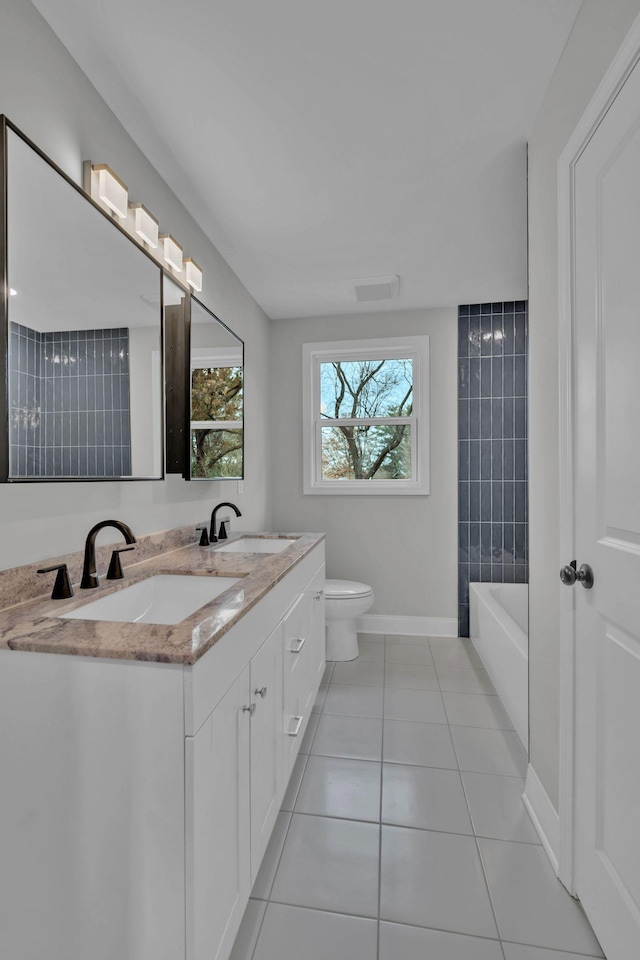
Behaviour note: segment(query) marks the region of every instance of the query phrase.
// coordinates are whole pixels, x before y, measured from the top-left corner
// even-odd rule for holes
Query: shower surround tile
[[[58,478],[70,476],[99,477],[116,477],[131,475],[131,450],[129,364],[129,333],[127,328],[93,330],[40,332],[23,325],[10,323],[10,455],[12,476]]]
[[[491,582],[528,582],[527,423],[527,305],[525,301],[468,305],[459,307],[458,370],[458,521],[458,588],[459,636],[469,637],[469,583],[474,581]]]

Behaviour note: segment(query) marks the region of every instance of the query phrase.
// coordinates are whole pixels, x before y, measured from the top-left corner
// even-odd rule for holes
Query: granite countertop
[[[97,589],[77,590],[73,599],[62,601],[39,598],[0,610],[0,649],[165,663],[193,664],[206,652],[324,538],[324,534],[253,534],[244,532],[228,539],[225,544],[247,536],[290,538],[296,541],[280,552],[263,554],[221,551],[214,546],[187,545],[126,567],[124,579],[116,582],[103,580]],[[74,619],[60,619],[61,615],[157,574],[214,575],[239,578],[238,582],[187,618],[174,625],[166,625]]]

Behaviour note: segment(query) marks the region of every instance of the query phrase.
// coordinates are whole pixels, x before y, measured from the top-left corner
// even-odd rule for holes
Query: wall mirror
[[[87,198],[83,192],[2,117],[3,158],[5,191],[3,197],[4,291],[0,331],[6,388],[0,401],[0,478],[4,481],[150,479],[163,477],[162,269]]]
[[[243,479],[243,453],[244,445],[243,412],[244,383],[243,379],[244,343],[228,327],[195,298],[191,297],[190,345],[189,356],[189,396],[190,400],[189,475],[191,479]]]

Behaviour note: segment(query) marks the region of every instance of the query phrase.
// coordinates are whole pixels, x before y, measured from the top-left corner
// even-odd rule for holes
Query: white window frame
[[[362,340],[309,343],[303,344],[303,493],[307,495],[429,495],[429,336],[423,335]],[[340,418],[340,425],[356,424],[363,421],[374,425],[408,423],[411,427],[412,477],[407,480],[324,480],[321,474],[321,427],[333,424],[320,416],[320,365],[324,363],[383,359],[411,359],[413,363],[413,404],[411,417],[402,418],[360,418],[356,420]]]

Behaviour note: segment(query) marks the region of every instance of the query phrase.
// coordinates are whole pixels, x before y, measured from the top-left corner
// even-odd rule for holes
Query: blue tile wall
[[[525,301],[467,305],[459,307],[458,392],[458,488],[459,500],[458,547],[459,636],[469,637],[469,582],[528,582],[527,350],[527,305]]]
[[[129,360],[129,337],[127,328],[80,331],[61,331],[42,333],[12,322],[10,332],[11,474],[17,477],[116,477],[131,475]]]

